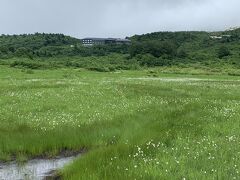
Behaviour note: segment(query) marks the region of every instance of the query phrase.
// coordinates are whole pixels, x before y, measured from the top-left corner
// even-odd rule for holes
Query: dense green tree
[[[180,58],[185,58],[189,55],[187,53],[184,49],[180,49],[179,51],[178,49],[177,56]]]
[[[18,57],[27,57],[31,59],[33,59],[33,52],[31,50],[24,47],[21,47],[16,50],[15,55]]]
[[[227,56],[231,55],[231,53],[229,49],[227,48],[229,47],[223,46],[222,46],[218,49],[217,54],[220,59]]]
[[[131,57],[135,57],[138,54],[150,54],[155,57],[160,57],[164,55],[169,55],[167,56],[172,57],[176,56],[177,52],[176,51],[177,47],[176,46],[173,42],[167,41],[158,41],[154,40],[156,41],[147,41],[139,43],[140,42],[135,43],[131,46],[130,51]]]

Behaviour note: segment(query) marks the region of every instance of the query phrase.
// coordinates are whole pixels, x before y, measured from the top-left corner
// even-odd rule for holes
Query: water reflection
[[[67,164],[72,162],[76,157],[77,156],[73,156],[71,157],[65,157],[56,159],[44,160],[45,159],[39,160],[32,160],[22,165],[18,165],[17,163],[13,162],[4,164],[0,164],[0,180],[43,180],[49,173],[62,168]]]

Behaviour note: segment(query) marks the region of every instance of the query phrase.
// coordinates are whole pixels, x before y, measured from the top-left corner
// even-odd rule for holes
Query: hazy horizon
[[[32,34],[36,32],[43,33],[60,33],[72,36],[77,38],[92,37],[119,37],[123,38],[127,36],[131,36],[137,34],[142,34],[161,31],[219,31],[240,25],[239,11],[240,1],[236,0],[177,0],[134,0],[130,1],[124,0],[104,0],[100,2],[95,0],[53,0],[49,1],[45,0],[24,0],[20,1],[14,0],[2,0],[0,10],[0,24],[1,22],[0,34]]]

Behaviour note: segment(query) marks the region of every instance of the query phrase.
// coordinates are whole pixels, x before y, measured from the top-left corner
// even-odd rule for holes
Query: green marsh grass
[[[91,72],[79,69],[35,70],[29,73],[16,69],[1,66],[0,79],[0,161],[7,161],[14,159],[21,161],[38,156],[53,157],[65,150],[77,151],[84,148],[89,151],[60,172],[63,179],[239,179],[240,163],[240,125],[240,81],[237,76],[205,75],[189,75],[163,74],[156,71],[153,77],[149,77],[149,71],[127,71],[111,73],[103,73]]]

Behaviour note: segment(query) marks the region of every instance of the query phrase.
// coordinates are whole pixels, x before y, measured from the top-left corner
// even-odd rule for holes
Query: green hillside
[[[239,55],[240,45],[240,29],[237,29],[233,31],[213,32],[159,32],[142,35],[137,35],[132,37],[133,45],[130,51],[132,57],[136,57],[142,60],[142,64],[143,63],[150,65],[161,65],[161,62],[167,61],[171,64],[178,62],[190,63],[214,61],[222,61],[222,59],[233,64],[239,64],[239,60],[240,54]],[[150,59],[154,62],[150,63],[149,59]]]
[[[157,32],[129,37],[132,41],[131,45],[114,45],[114,44],[85,47],[81,44],[81,40],[61,34],[42,34],[38,33],[26,35],[4,35],[0,36],[0,60],[1,64],[9,64],[13,67],[21,66],[29,68],[48,67],[68,66],[92,69],[97,69],[101,71],[120,69],[135,69],[139,67],[179,66],[186,66],[190,65],[199,66],[206,66],[211,68],[221,66],[230,66],[230,68],[240,68],[240,29],[236,29],[231,31],[213,32],[199,32],[195,31],[183,32]],[[38,63],[46,63],[46,65],[36,66],[36,59]]]
[[[6,59],[14,57],[27,57],[31,59],[40,57],[71,56],[81,56],[85,57],[94,55],[95,56],[102,56],[108,54],[113,51],[120,53],[123,51],[127,52],[126,47],[121,46],[117,47],[111,47],[111,48],[103,46],[94,47],[90,48],[84,47],[81,44],[81,40],[79,39],[68,36],[61,34],[56,34],[34,33],[36,34],[12,35],[0,35],[0,59]]]
[[[36,33],[34,34],[12,35],[4,35],[0,36],[0,56],[3,58],[7,58],[15,56],[49,56],[53,55],[58,51],[62,51],[67,47],[73,44],[79,43],[79,40],[75,38],[61,34],[44,34]]]

